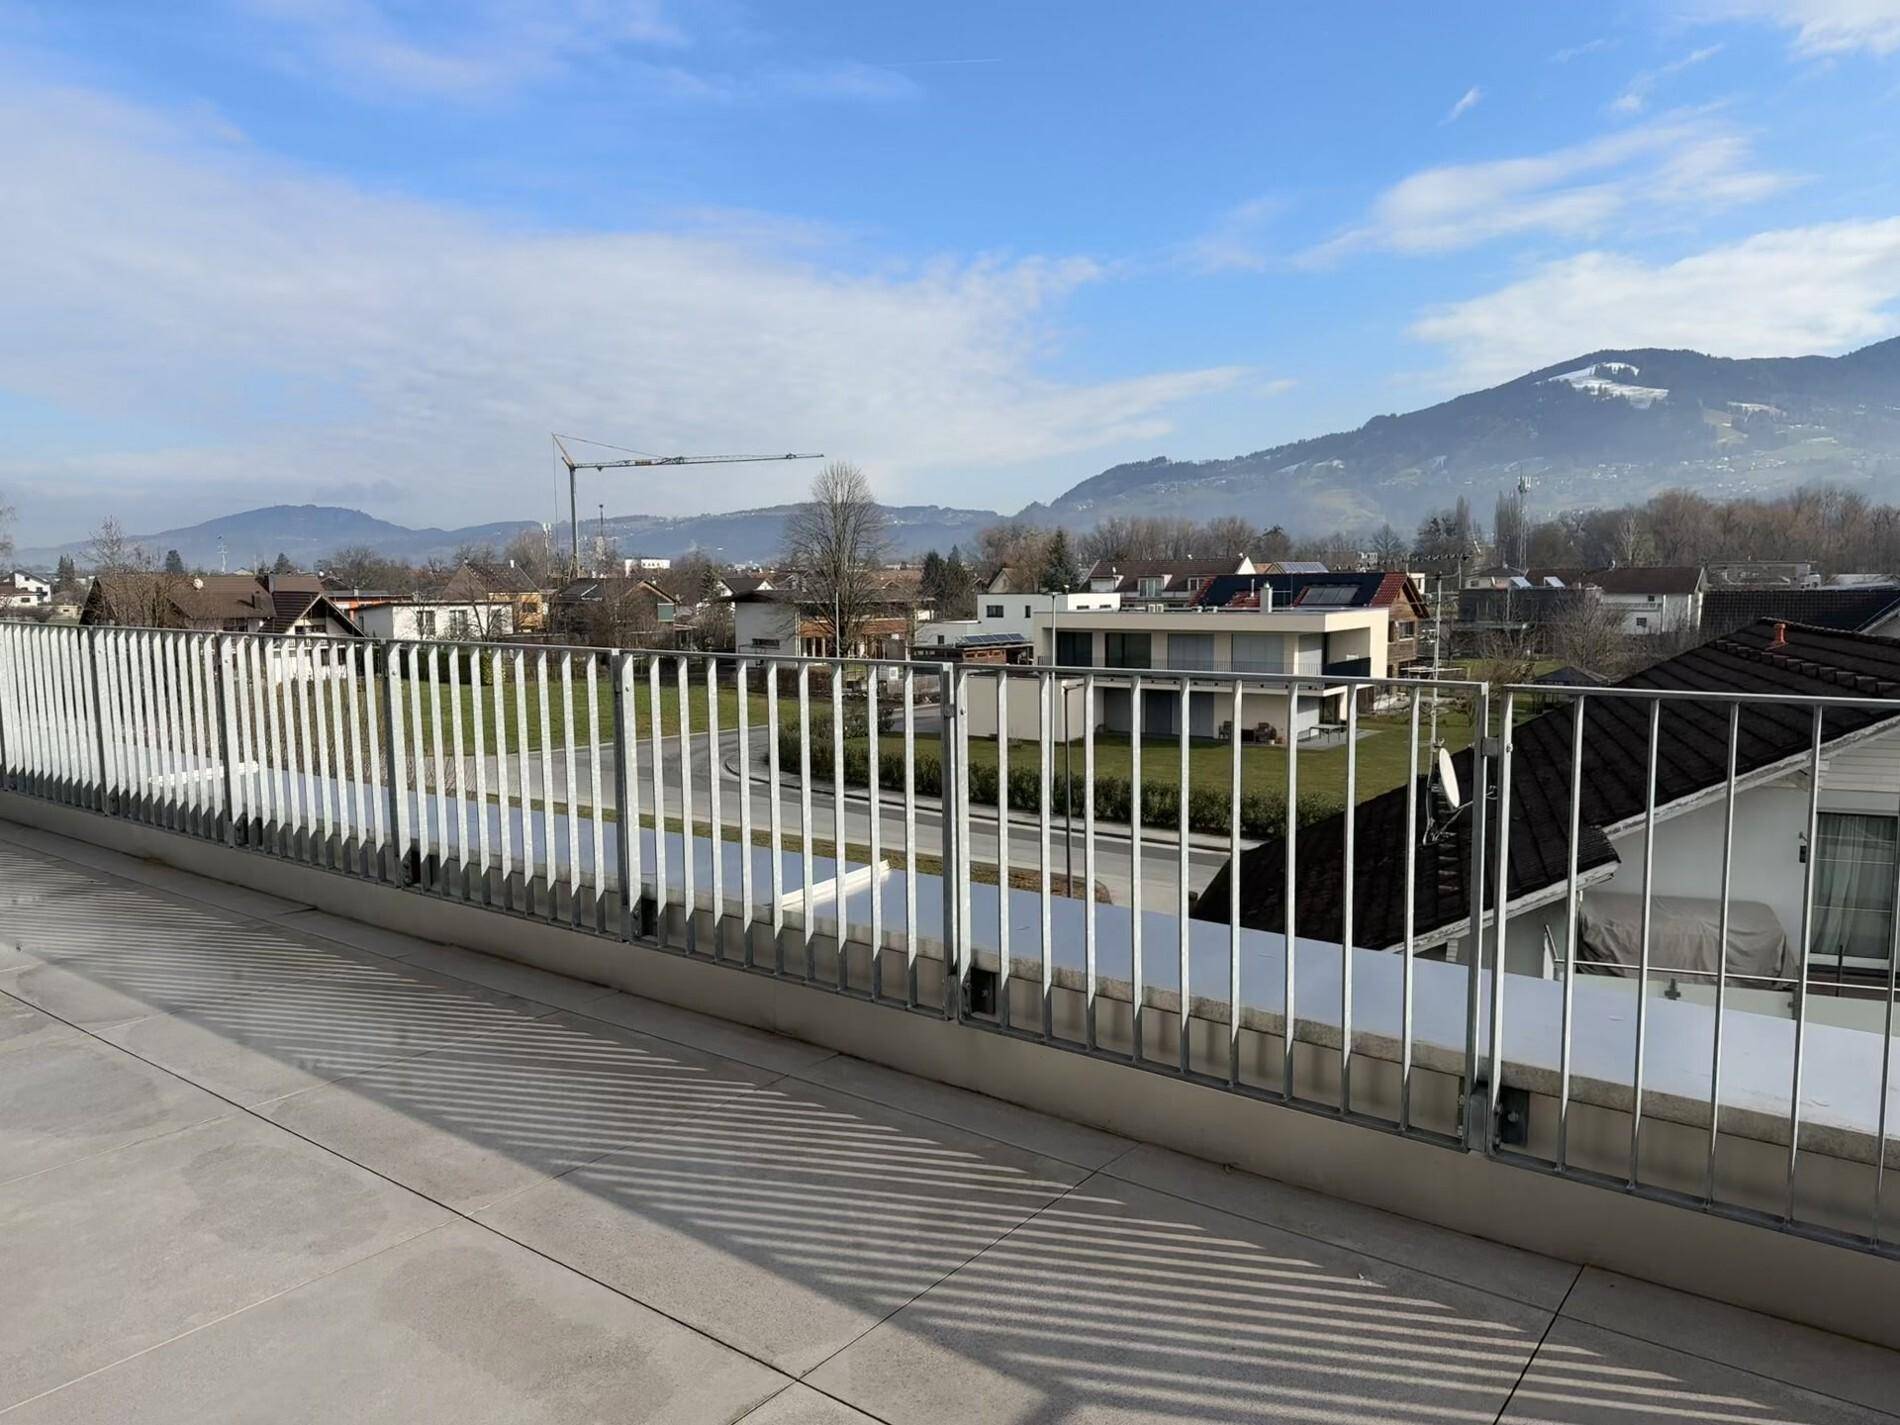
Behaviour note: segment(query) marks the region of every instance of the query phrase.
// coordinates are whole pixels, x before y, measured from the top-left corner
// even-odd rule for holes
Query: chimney
[[[1787,647],[1786,623],[1778,621],[1775,625],[1773,637],[1768,645],[1768,649],[1778,649]]]

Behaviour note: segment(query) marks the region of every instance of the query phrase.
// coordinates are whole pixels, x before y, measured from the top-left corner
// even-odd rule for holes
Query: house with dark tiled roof
[[[1121,594],[1125,603],[1135,602],[1168,605],[1186,605],[1194,602],[1209,582],[1224,575],[1253,574],[1256,568],[1245,554],[1209,559],[1096,561],[1084,579],[1089,592]]]
[[[1799,973],[1805,924],[1811,970],[1850,986],[1885,982],[1894,935],[1896,854],[1900,851],[1900,641],[1763,620],[1665,660],[1614,685],[1623,690],[1680,689],[1719,694],[1874,698],[1893,707],[1827,707],[1819,721],[1820,790],[1812,787],[1816,729],[1811,707],[1784,702],[1654,701],[1580,689],[1553,710],[1520,722],[1513,731],[1510,769],[1507,966],[1514,972],[1552,975],[1570,962],[1566,908],[1571,870],[1572,750],[1579,694],[1584,732],[1575,862],[1583,909],[1574,955],[1580,969],[1627,975],[1642,937],[1640,895],[1651,868],[1651,972],[1680,975],[1682,993],[1705,994],[1717,963],[1750,978],[1736,993],[1762,996],[1763,1012],[1786,1013],[1787,994],[1775,990]],[[1471,749],[1449,756],[1449,781],[1430,776],[1359,803],[1355,817],[1351,880],[1352,944],[1398,951],[1411,933],[1414,954],[1459,959],[1470,953],[1474,829],[1484,832],[1483,883],[1475,898],[1487,918],[1494,914],[1499,842],[1498,755],[1486,753],[1483,799]],[[1299,935],[1340,940],[1347,900],[1342,814],[1313,822],[1295,833],[1294,909]],[[1276,932],[1286,925],[1286,845],[1276,836],[1220,870],[1197,902],[1196,917],[1224,921],[1237,877],[1242,925]],[[1736,796],[1728,942],[1718,945],[1732,708],[1734,712]],[[1643,854],[1653,769],[1656,842],[1653,863]],[[1803,910],[1813,860],[1813,910]]]
[[[361,637],[363,632],[351,615],[330,599],[315,576],[293,574],[188,576],[149,571],[106,573],[95,579],[79,617],[82,624],[202,629],[229,632],[291,634],[333,637]]]
[[[1844,631],[1895,636],[1900,632],[1900,584],[1883,584],[1837,587],[1712,587],[1704,594],[1701,628],[1706,637],[1724,634],[1764,618]]]
[[[546,596],[534,579],[512,561],[504,564],[473,560],[465,562],[420,596],[425,601],[440,606],[477,606],[503,602],[510,606],[509,626],[513,632],[533,632],[546,628]]]

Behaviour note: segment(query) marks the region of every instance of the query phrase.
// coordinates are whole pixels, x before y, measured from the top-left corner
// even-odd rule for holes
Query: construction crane
[[[573,440],[591,444],[603,444],[576,437],[553,434],[552,438],[560,459],[566,468],[569,482],[572,574],[579,578],[580,568],[577,505],[577,472],[581,469],[600,471],[611,469],[821,459],[823,454],[790,453],[765,455],[671,456],[634,455],[627,458],[592,461],[576,461],[569,452],[564,441]]]

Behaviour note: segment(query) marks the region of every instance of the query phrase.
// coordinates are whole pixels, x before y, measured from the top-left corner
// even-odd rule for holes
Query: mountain
[[[310,568],[325,556],[348,546],[366,546],[388,556],[415,562],[448,557],[465,545],[503,546],[521,532],[541,530],[535,521],[506,521],[449,529],[404,527],[346,507],[278,505],[224,516],[193,525],[131,536],[156,559],[177,548],[188,567],[219,569],[221,538],[225,563],[233,570],[254,567],[283,551],[299,567]],[[781,553],[785,521],[793,506],[783,506],[687,517],[609,516],[606,529],[624,553],[671,557],[699,548],[729,562],[769,561]],[[996,512],[931,506],[889,506],[894,552],[906,556],[959,543],[970,545],[979,530],[1001,518]],[[19,549],[17,557],[27,567],[52,567],[61,555],[71,555],[84,567],[90,553],[89,540],[60,546]],[[557,548],[564,546],[569,533],[565,521],[552,532]],[[594,521],[582,521],[583,544],[599,531]]]
[[[302,568],[326,555],[347,546],[366,546],[386,555],[415,560],[448,555],[463,544],[503,544],[520,532],[540,528],[530,521],[510,521],[451,529],[410,529],[346,507],[277,505],[224,516],[188,526],[129,536],[158,560],[170,549],[177,549],[188,566],[215,570],[220,567],[220,539],[224,560],[233,571],[269,562],[281,551]],[[77,541],[63,546],[18,551],[22,563],[51,566],[63,554],[71,555],[84,567],[90,552],[90,541]]]
[[[1115,466],[1022,513],[1040,522],[1087,527],[1107,518],[1171,511],[1201,519],[1231,513],[1298,531],[1372,529],[1386,520],[1404,529],[1463,493],[1488,520],[1490,499],[1522,476],[1531,480],[1537,509],[1555,510],[1627,503],[1675,485],[1723,496],[1770,493],[1816,480],[1865,485],[1884,497],[1900,496],[1900,338],[1837,357],[1726,359],[1683,350],[1600,350],[1422,410],[1373,418],[1358,430],[1322,436],[1227,459],[1187,462],[1161,458]]]

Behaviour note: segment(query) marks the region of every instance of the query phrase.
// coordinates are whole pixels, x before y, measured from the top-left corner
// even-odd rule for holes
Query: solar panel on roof
[[[1302,589],[1294,602],[1302,606],[1345,606],[1352,603],[1358,591],[1354,586],[1337,584],[1313,584]]]

